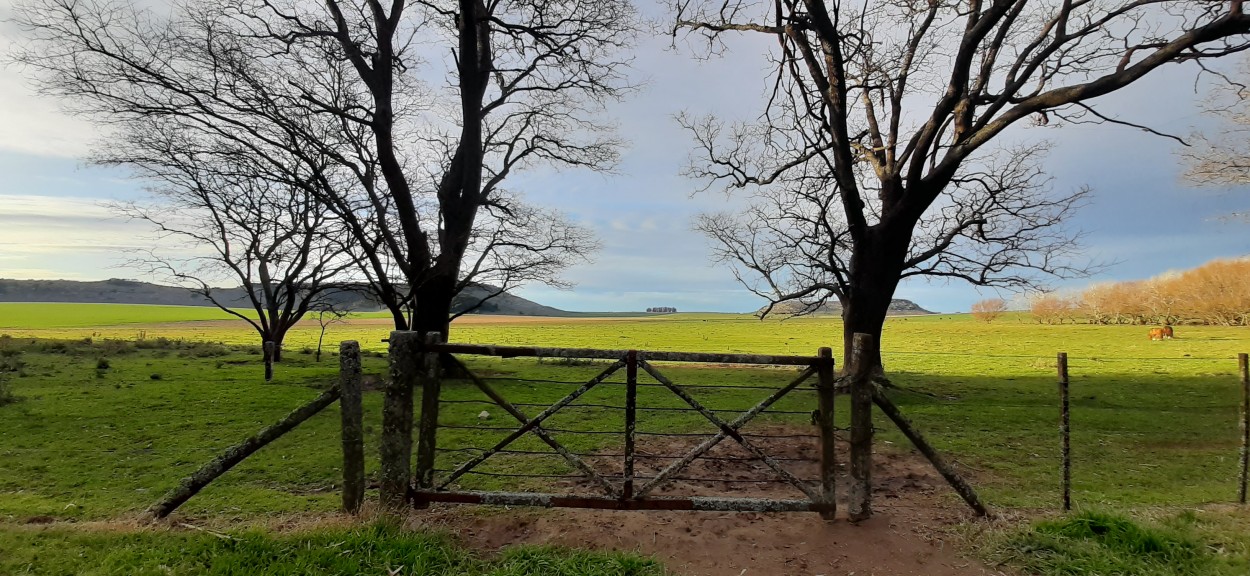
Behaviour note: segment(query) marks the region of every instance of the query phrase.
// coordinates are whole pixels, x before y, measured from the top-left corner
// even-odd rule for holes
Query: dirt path
[[[632,551],[658,558],[674,573],[684,576],[816,575],[935,576],[994,575],[1001,573],[962,556],[945,540],[943,530],[961,517],[938,509],[884,506],[872,519],[855,525],[843,520],[828,524],[812,513],[790,514],[675,512],[611,512],[586,510],[510,511],[506,514],[466,514],[464,510],[441,509],[416,523],[449,531],[468,545],[489,552],[514,543],[549,544],[590,549]]]
[[[684,576],[718,576],[783,575],[969,576],[1002,574],[960,554],[950,535],[951,527],[972,517],[930,466],[914,453],[878,453],[874,459],[874,518],[854,525],[843,518],[829,524],[813,513],[626,512],[570,509],[542,510],[439,506],[411,517],[414,525],[449,531],[469,546],[488,552],[513,544],[550,544],[580,548],[632,551],[658,558],[674,573]],[[729,458],[741,449],[734,446],[720,446],[709,454],[719,458],[698,460],[684,475],[697,478],[732,478],[738,481],[727,495],[724,485],[698,481],[676,482],[661,494],[669,496],[709,495],[786,498],[802,497],[789,486],[756,482],[772,474],[757,463]],[[815,453],[807,440],[776,440],[767,452],[788,461],[787,469],[799,477],[811,478],[817,475],[816,463],[802,456]],[[648,444],[643,452],[674,453],[687,439]],[[593,489],[589,484],[557,484],[549,489],[564,493]],[[843,515],[845,497],[841,497],[839,517]],[[782,433],[788,430],[776,428],[762,432]]]

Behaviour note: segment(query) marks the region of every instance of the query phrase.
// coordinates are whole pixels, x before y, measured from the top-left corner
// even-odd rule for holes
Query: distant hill
[[[935,314],[910,301],[903,299],[893,299],[890,305],[887,315],[914,315]],[[804,304],[800,302],[784,302],[773,307],[769,315],[783,316],[792,315],[803,309]],[[829,315],[840,316],[842,312],[842,305],[835,299],[824,304],[815,311],[813,315]],[[754,312],[757,316],[765,311],[765,306]]]
[[[184,288],[131,280],[113,279],[101,281],[41,280],[22,280],[0,279],[0,302],[51,302],[140,304],[195,306],[213,306],[207,299]],[[539,304],[505,292],[488,300],[474,313],[505,315],[550,316],[568,316],[572,313]],[[345,290],[331,294],[331,298],[357,311],[376,310],[379,306],[362,293]],[[470,286],[453,301],[453,311],[463,311],[495,290],[491,286]],[[242,288],[215,289],[218,299],[230,306],[246,307],[250,305]]]

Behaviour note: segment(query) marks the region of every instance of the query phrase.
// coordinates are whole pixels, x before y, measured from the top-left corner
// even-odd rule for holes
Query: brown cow
[[[1152,328],[1149,333],[1150,339],[1152,341],[1160,341],[1164,339],[1165,330],[1161,328]]]

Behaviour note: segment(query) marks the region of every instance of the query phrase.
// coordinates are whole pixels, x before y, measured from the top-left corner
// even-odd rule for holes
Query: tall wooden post
[[[266,341],[263,343],[264,381],[271,381],[273,377],[273,363],[276,350],[276,344],[272,341]]]
[[[627,383],[625,405],[625,426],[623,476],[623,481],[621,495],[621,500],[631,500],[634,495],[635,470],[636,428],[637,388],[638,354],[636,350],[629,350],[626,357]]]
[[[419,380],[422,389],[420,418],[418,424],[418,431],[415,480],[417,490],[432,490],[434,486],[434,474],[437,452],[437,434],[441,386],[439,354],[426,349],[420,355]],[[442,335],[437,332],[429,332],[423,335],[422,342],[424,346],[436,345],[442,342]],[[428,502],[418,496],[412,504],[417,508],[427,508]]]
[[[1240,414],[1240,430],[1241,434],[1239,504],[1247,504],[1247,489],[1250,482],[1250,355],[1241,352],[1238,357],[1240,380],[1242,396]]]
[[[413,388],[419,372],[419,333],[406,331],[392,331],[389,340],[390,380],[384,388],[381,444],[380,448],[381,466],[379,487],[381,506],[384,511],[397,511],[404,508],[411,480],[410,468],[412,448],[413,404]]]
[[[1057,358],[1058,382],[1061,408],[1060,421],[1062,473],[1062,505],[1064,511],[1071,511],[1071,474],[1069,386],[1068,360],[1066,352],[1059,352]]]
[[[875,357],[876,343],[872,335],[857,332],[853,337],[851,360],[848,367],[851,400],[850,431],[850,468],[851,482],[848,509],[848,518],[853,521],[863,520],[871,517],[872,481],[871,477],[873,432],[872,423],[873,386],[872,377],[873,363],[870,358]]]
[[[363,500],[365,487],[365,477],[361,393],[361,364],[360,347],[358,341],[343,341],[340,345],[340,365],[339,384],[341,391],[340,405],[343,458],[343,491],[342,498],[344,511],[354,514],[359,512]]]
[[[818,398],[818,410],[816,417],[820,438],[821,493],[822,503],[828,505],[829,509],[821,512],[821,516],[826,520],[833,520],[836,515],[836,479],[835,396],[834,361],[831,348],[821,347],[818,352],[820,363],[817,367],[818,382],[816,387]]]

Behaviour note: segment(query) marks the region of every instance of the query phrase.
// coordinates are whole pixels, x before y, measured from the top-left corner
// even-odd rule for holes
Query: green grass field
[[[1079,509],[1151,513],[1235,500],[1238,452],[1236,353],[1250,350],[1250,332],[1240,328],[1178,327],[1176,340],[1150,343],[1142,326],[1039,326],[1018,315],[985,324],[964,316],[891,318],[884,333],[884,358],[899,406],[967,474],[991,506],[1033,513],[1058,507],[1059,485],[1055,353],[1069,352],[1072,378],[1074,498]],[[312,359],[318,326],[305,324],[291,334],[274,382],[261,381],[257,337],[241,322],[207,308],[0,304],[0,378],[20,400],[0,408],[0,553],[0,573],[18,572],[5,558],[28,558],[34,541],[21,523],[33,517],[78,521],[132,517],[210,456],[312,398],[335,377],[336,358]],[[454,325],[452,339],[460,342],[624,349],[806,354],[828,345],[840,356],[840,322],[826,317],[762,321],[739,315],[682,314],[659,317],[596,319],[467,319]],[[337,407],[332,407],[228,473],[179,510],[182,515],[224,523],[275,514],[326,514],[338,506]],[[534,386],[532,380],[578,381],[601,367],[467,358],[514,402],[549,403],[563,394],[558,386]],[[385,374],[385,319],[364,314],[332,327],[326,338],[332,351],[342,339],[358,339],[367,351],[365,373]],[[721,367],[668,366],[664,370],[679,383],[780,384],[793,373],[778,369],[728,370]],[[563,416],[552,425],[607,430],[621,428],[612,414],[583,410]],[[728,390],[699,398],[713,408],[741,409],[759,399],[757,392]],[[657,429],[701,431],[699,417],[673,412],[647,421]],[[380,397],[365,395],[367,454],[376,454]],[[462,446],[486,446],[497,438],[487,433],[455,430],[446,439]],[[443,422],[472,423],[479,405],[448,405]],[[881,450],[904,450],[906,441],[881,418]],[[611,448],[614,436],[569,441],[576,450]],[[479,399],[467,385],[447,385],[448,399]],[[807,410],[812,397],[799,394],[778,407]],[[1021,536],[1002,545],[1032,550],[1036,542]],[[506,480],[480,477],[471,487],[502,487]],[[87,535],[58,535],[93,550]],[[1233,567],[1250,566],[1250,552],[1232,559]],[[557,471],[562,464],[550,460],[535,469]],[[775,420],[801,422],[801,416],[777,416]],[[266,541],[265,546],[287,546],[289,541]]]

